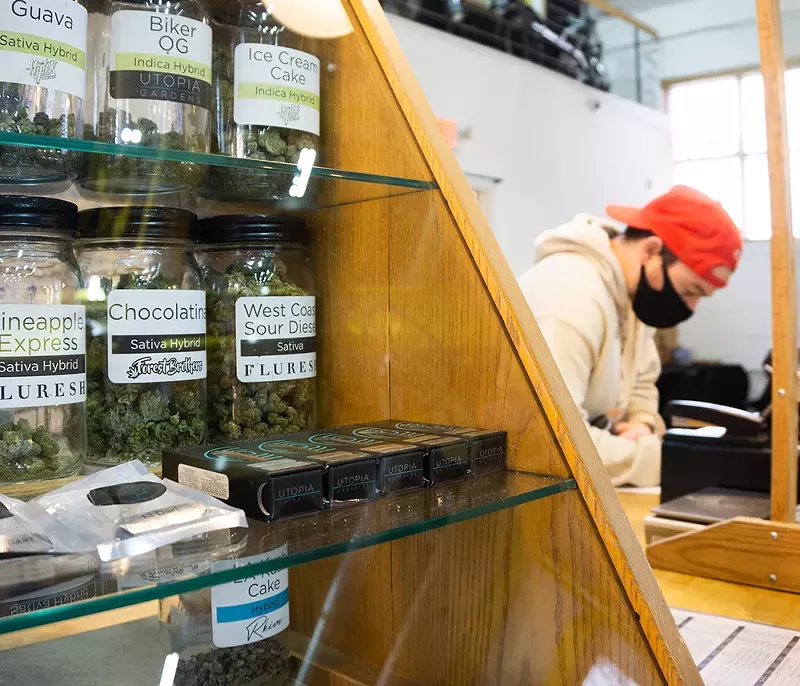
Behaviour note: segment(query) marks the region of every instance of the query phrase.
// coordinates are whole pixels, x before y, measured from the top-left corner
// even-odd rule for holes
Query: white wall
[[[497,177],[504,181],[494,187],[490,221],[512,269],[519,275],[532,264],[534,236],[570,219],[580,211],[601,214],[606,203],[641,204],[671,185],[672,164],[670,135],[665,115],[622,99],[596,91],[536,65],[392,15],[390,21],[436,115],[457,121],[460,130],[472,130],[469,139],[460,140],[456,153],[465,172]]]

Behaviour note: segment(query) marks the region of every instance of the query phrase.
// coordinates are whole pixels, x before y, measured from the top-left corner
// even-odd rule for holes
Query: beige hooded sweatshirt
[[[609,223],[588,215],[579,215],[571,222],[537,238],[535,265],[519,279],[521,287],[571,393],[584,418],[601,457],[615,485],[652,486],[660,481],[661,438],[666,427],[658,413],[658,393],[655,384],[660,372],[660,362],[653,336],[654,330],[640,322],[634,314],[621,267],[610,246],[610,238],[618,233]],[[603,415],[612,420],[645,423],[655,432],[634,442],[614,435],[609,431],[588,424]]]

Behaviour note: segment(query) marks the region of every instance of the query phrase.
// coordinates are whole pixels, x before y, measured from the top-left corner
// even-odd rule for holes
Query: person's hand
[[[617,436],[633,441],[636,441],[642,437],[652,435],[653,433],[652,429],[648,425],[640,423],[624,422],[619,422],[615,424],[614,430]]]

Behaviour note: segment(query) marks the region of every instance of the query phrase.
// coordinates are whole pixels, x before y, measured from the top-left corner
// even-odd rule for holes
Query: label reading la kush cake
[[[238,297],[235,307],[237,341],[236,354],[238,380],[244,383],[312,378],[316,375],[315,298],[311,296]]]
[[[86,400],[85,341],[85,307],[73,305],[5,305],[0,308],[0,408],[17,408],[78,403]]]
[[[212,31],[210,26],[198,20],[147,11],[123,10],[113,13],[111,21],[111,71],[109,85],[110,96],[117,99],[142,99],[163,101],[211,108],[211,93]]]
[[[295,49],[272,45],[245,43],[236,46],[234,54],[234,121],[240,125],[274,126],[303,131],[319,136],[320,120],[320,62],[315,56]]]
[[[204,291],[190,290],[137,290],[119,289],[111,292],[108,299],[108,375],[113,384],[167,382],[206,378],[206,312]]]
[[[77,2],[69,0],[0,0],[0,81],[36,86],[65,92],[83,99],[85,88],[85,56],[87,36],[87,9]]]

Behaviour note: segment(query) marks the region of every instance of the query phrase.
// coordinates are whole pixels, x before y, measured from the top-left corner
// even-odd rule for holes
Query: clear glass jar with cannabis
[[[145,206],[101,207],[78,213],[79,261],[86,285],[78,295],[86,307],[87,322],[88,434],[88,461],[111,465],[136,458],[150,465],[160,464],[162,449],[202,444],[206,436],[206,305],[198,268],[190,250],[196,227],[196,215],[185,210]]]
[[[79,472],[86,454],[86,426],[85,319],[84,308],[75,303],[82,283],[73,249],[77,209],[75,205],[56,199],[7,195],[0,197],[0,340],[3,344],[0,348],[0,483],[14,483],[60,477]]]
[[[47,23],[42,17],[42,8],[28,3],[6,1],[0,3],[0,26],[5,31],[0,67],[0,133],[30,134],[70,138],[81,137],[83,122],[83,103],[85,91],[85,57],[87,38],[87,11],[84,0],[72,0],[46,6],[53,20]],[[57,192],[68,187],[77,170],[77,154],[68,151],[0,144],[0,184],[20,189],[36,185],[38,193]]]
[[[239,3],[221,4],[212,21],[214,40],[214,56],[215,124],[213,146],[214,152],[240,158],[282,162],[309,167],[318,162],[320,123],[320,66],[318,42],[290,32],[257,0],[243,0]],[[269,174],[259,170],[218,167],[208,168],[208,180],[202,194],[225,199],[278,199],[286,197],[295,174]]]
[[[93,76],[88,85],[85,138],[109,143],[205,153],[209,152],[212,115],[211,58],[211,29],[205,7],[200,0],[179,0],[164,3],[157,0],[89,0],[89,67]],[[83,159],[79,186],[86,191],[125,195],[163,193],[195,188],[203,181],[203,167],[194,163],[121,156],[86,155]]]
[[[315,289],[307,248],[308,236],[302,219],[296,217],[259,215],[227,215],[200,220],[196,253],[206,291],[208,308],[209,404],[209,440],[231,440],[259,437],[314,427],[316,391],[316,352]]]

